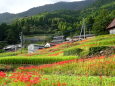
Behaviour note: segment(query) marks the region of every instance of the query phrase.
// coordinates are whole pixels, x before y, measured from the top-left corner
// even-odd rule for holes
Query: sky
[[[51,4],[61,1],[65,1],[69,2],[76,1],[83,1],[81,0],[0,0],[0,13],[8,12],[11,13],[19,13],[27,10],[31,8],[41,6],[47,4]]]

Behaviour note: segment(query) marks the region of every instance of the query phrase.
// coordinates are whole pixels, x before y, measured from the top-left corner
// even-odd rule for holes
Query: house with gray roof
[[[115,18],[109,25],[107,28],[108,29],[110,34],[115,34]]]

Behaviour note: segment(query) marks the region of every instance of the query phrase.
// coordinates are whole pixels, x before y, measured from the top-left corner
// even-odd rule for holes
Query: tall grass
[[[100,58],[92,59],[94,58],[89,59],[85,59],[78,62],[74,62],[66,64],[53,66],[48,68],[43,68],[44,73],[53,74],[69,75],[83,75],[98,76],[102,76],[100,75],[107,76],[115,76],[115,70],[114,72],[115,66],[115,57],[110,57],[112,58]]]
[[[47,75],[44,75],[42,79],[41,80],[41,84],[40,82],[38,86],[47,86],[45,85],[50,86],[114,86],[115,82],[114,81],[115,77],[109,77],[111,78],[106,77],[102,77],[102,78],[98,76],[99,77],[89,76],[90,77],[86,76],[74,76],[62,75],[64,76],[60,75],[49,75],[51,76]],[[47,80],[44,79],[47,78]]]

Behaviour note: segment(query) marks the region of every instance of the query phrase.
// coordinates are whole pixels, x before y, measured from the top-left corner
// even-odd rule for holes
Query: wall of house
[[[34,45],[29,45],[28,48],[28,53],[34,53]]]
[[[109,30],[110,34],[115,34],[115,28],[111,29],[110,32]]]

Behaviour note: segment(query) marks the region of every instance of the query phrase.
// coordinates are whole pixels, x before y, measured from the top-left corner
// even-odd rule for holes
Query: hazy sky
[[[7,12],[13,13],[17,13],[25,11],[33,7],[41,6],[47,4],[53,3],[61,1],[70,1],[68,2],[77,1],[83,1],[81,0],[0,0],[0,13]]]

